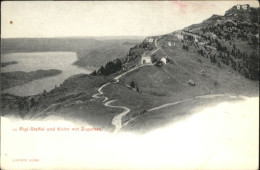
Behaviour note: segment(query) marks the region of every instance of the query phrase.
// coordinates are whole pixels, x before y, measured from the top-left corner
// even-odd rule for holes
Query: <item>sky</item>
[[[1,1],[1,38],[8,38],[35,37],[60,37],[83,36],[148,36],[166,34],[183,28],[192,24],[199,23],[213,15],[213,14],[224,15],[225,11],[237,4],[249,4],[254,7],[259,7],[259,3],[255,1],[201,1],[197,2],[193,1],[143,1],[127,1],[123,2],[113,1],[79,1],[75,2],[71,1],[66,1],[62,2],[58,1],[37,1],[33,2],[19,1],[14,2],[8,1]]]

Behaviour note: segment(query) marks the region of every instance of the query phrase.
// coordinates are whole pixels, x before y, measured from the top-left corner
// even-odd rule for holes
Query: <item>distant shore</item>
[[[54,69],[51,69],[47,70],[39,70],[27,72],[19,71],[11,72],[7,72],[1,73],[1,79],[2,83],[1,84],[1,90],[7,89],[16,86],[21,85],[34,80],[39,79],[46,77],[54,76],[63,73],[61,72],[63,71]]]
[[[6,67],[6,66],[14,64],[18,64],[18,62],[16,61],[12,61],[8,62],[1,62],[0,66],[2,67]]]

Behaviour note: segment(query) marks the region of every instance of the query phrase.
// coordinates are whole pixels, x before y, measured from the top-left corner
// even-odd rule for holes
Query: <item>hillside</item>
[[[12,114],[27,118],[43,118],[49,115],[56,115],[84,121],[91,125],[101,127],[110,131],[114,128],[116,133],[121,129],[127,131],[137,131],[146,132],[152,129],[168,124],[178,116],[192,114],[192,110],[204,106],[212,105],[218,101],[231,101],[242,100],[241,96],[257,96],[259,91],[259,56],[258,49],[259,41],[258,24],[255,16],[259,9],[248,7],[242,11],[235,6],[226,12],[225,16],[213,16],[199,24],[192,25],[182,30],[159,36],[147,37],[143,42],[131,47],[127,54],[106,63],[90,75],[80,75],[69,78],[59,87],[45,94],[40,94],[35,96],[21,97],[2,94],[1,105],[5,115]],[[169,108],[175,111],[169,113]]]
[[[259,80],[259,21],[258,22],[260,8],[253,8],[246,4],[242,5],[235,6],[230,9],[226,12],[224,16],[219,16],[215,15],[199,24],[193,25],[183,29],[183,35],[186,36],[186,41],[183,43],[190,43],[194,46],[196,51],[202,56],[210,59],[212,63],[215,63],[219,65],[226,65],[232,67],[236,71],[242,74],[247,78],[254,80]]]
[[[259,14],[259,8],[253,8],[248,5],[237,5],[240,7],[235,6],[230,9],[222,16],[214,15],[201,23],[192,25],[183,29],[183,30],[160,36],[149,37],[144,41],[142,43],[131,48],[126,58],[123,61],[122,67],[131,67],[132,63],[136,65],[135,61],[140,59],[141,55],[147,51],[155,50],[155,44],[148,41],[151,37],[154,41],[157,39],[160,47],[170,49],[174,48],[175,44],[180,46],[180,40],[181,42],[181,48],[190,52],[196,53],[205,58],[201,60],[208,60],[212,63],[217,65],[220,67],[229,67],[243,75],[247,78],[254,80],[259,80],[259,30],[259,24],[258,20]],[[161,58],[162,58],[163,54],[158,54],[160,51],[151,58]]]

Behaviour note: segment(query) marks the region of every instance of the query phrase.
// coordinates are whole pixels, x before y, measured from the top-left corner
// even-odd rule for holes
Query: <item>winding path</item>
[[[210,89],[201,81],[199,77],[198,77],[194,74],[186,69],[177,62],[174,58],[170,57],[169,56],[164,50],[160,48],[157,42],[157,40],[156,38],[155,45],[157,49],[158,50],[156,51],[161,50],[162,53],[166,56],[172,59],[174,63],[178,66],[183,70],[197,79],[207,90],[210,95]]]
[[[123,125],[122,124],[122,117],[129,113],[130,111],[130,109],[124,106],[115,106],[111,105],[111,103],[116,101],[117,100],[113,100],[107,101],[109,100],[108,97],[104,96],[104,94],[102,90],[104,88],[110,84],[113,83],[118,83],[121,77],[127,74],[128,73],[133,71],[141,67],[145,66],[146,65],[143,65],[136,67],[125,72],[121,74],[114,78],[115,82],[109,82],[101,86],[98,90],[98,92],[93,95],[91,101],[94,101],[96,99],[103,98],[105,99],[100,102],[104,103],[103,105],[107,107],[122,109],[124,111],[114,117],[112,121],[112,125],[116,126],[115,127],[114,132],[112,133],[117,134],[119,132]],[[108,102],[105,102],[106,101]]]
[[[112,125],[116,126],[115,127],[114,132],[112,133],[116,134],[119,132],[123,125],[122,124],[122,117],[128,114],[131,110],[128,108],[124,106],[115,106],[111,105],[111,103],[116,101],[117,100],[113,100],[107,101],[109,100],[108,97],[104,96],[104,94],[102,90],[104,88],[108,85],[112,83],[118,83],[120,80],[120,78],[128,73],[133,71],[141,67],[151,65],[153,64],[148,64],[146,65],[141,65],[133,68],[119,75],[114,78],[115,82],[109,82],[101,86],[98,90],[98,92],[93,95],[91,101],[93,101],[96,99],[104,98],[105,99],[100,102],[104,103],[103,105],[107,107],[122,109],[124,111],[114,117],[112,121]],[[157,49],[151,51],[149,55],[151,55],[158,51],[159,49],[157,46],[157,40],[156,38],[155,42]],[[105,103],[103,102],[108,101]]]
[[[175,105],[181,103],[189,101],[196,99],[206,99],[218,97],[228,96],[229,97],[234,98],[236,97],[245,98],[245,96],[236,96],[229,94],[213,94],[211,95],[207,95],[195,96],[195,97],[182,100],[171,103],[167,103],[160,106],[155,107],[149,110],[148,111],[148,112],[151,111],[157,110],[167,107]]]
[[[126,107],[122,106],[114,106],[110,105],[111,103],[115,101],[116,100],[113,100],[106,102],[104,105],[108,107],[117,108],[119,108],[125,110],[113,118],[112,123],[115,127],[114,132],[112,133],[117,134],[122,127],[122,117],[129,113],[130,111],[130,109]]]

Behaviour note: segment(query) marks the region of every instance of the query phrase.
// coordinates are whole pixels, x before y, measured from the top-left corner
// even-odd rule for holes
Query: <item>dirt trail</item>
[[[225,96],[225,94],[217,94],[213,95],[210,95],[198,96],[191,98],[186,99],[171,103],[164,104],[160,106],[155,107],[147,111],[150,111],[159,110],[159,109],[175,105],[181,103],[193,100],[193,99],[206,98],[212,98],[216,97]]]
[[[115,106],[111,105],[111,103],[117,101],[115,100],[106,101],[109,99],[106,97],[100,95],[103,95],[102,89],[111,83],[106,83],[99,88],[97,93],[92,96],[94,98],[99,98],[104,97],[104,99],[102,102],[108,101],[105,104],[104,102],[104,106],[114,108],[123,109],[123,111],[119,114],[114,117],[112,121],[112,123],[115,127],[114,134],[117,134],[123,126],[126,126],[129,122],[129,121],[122,124],[122,117],[128,114],[131,110],[128,108],[124,106]],[[155,107],[147,111],[152,111],[171,106],[181,103],[189,101],[196,99],[205,98],[203,99],[219,97],[224,96],[233,97],[239,97],[244,98],[244,96],[234,96],[230,94],[213,94],[209,95],[195,96],[196,97],[186,99],[171,103],[167,103],[160,106]],[[127,74],[128,73],[133,71],[141,67],[142,67],[146,65],[141,65],[121,74],[114,78],[115,82],[112,83],[118,83],[121,77]],[[178,62],[174,61],[179,67],[193,76],[200,81],[205,88],[210,92],[209,88],[196,76],[192,73],[181,66]],[[157,41],[158,39],[157,38],[154,42],[156,47],[156,49],[152,51],[151,51],[149,55],[151,55],[160,50],[167,56],[169,57],[158,45]],[[130,121],[133,120],[132,118]]]
[[[141,67],[145,66],[146,65],[142,65],[137,67],[136,67],[125,72],[121,74],[114,78],[115,82],[109,82],[103,85],[99,88],[97,93],[92,96],[94,98],[90,100],[93,101],[96,99],[103,98],[105,99],[100,102],[102,102],[104,106],[114,108],[123,109],[123,111],[119,114],[114,117],[111,123],[115,126],[114,132],[112,133],[117,134],[119,132],[123,125],[122,124],[122,117],[129,113],[131,110],[128,108],[124,106],[115,106],[111,105],[111,103],[116,101],[117,100],[112,100],[108,101],[109,100],[109,98],[105,96],[102,90],[107,86],[112,83],[118,83],[121,77],[127,74],[128,73],[133,71]],[[104,103],[106,101],[108,102]]]
[[[122,117],[129,113],[130,111],[130,109],[124,106],[114,106],[110,104],[116,100],[112,100],[107,102],[104,105],[108,107],[123,109],[124,111],[119,114],[113,118],[112,123],[115,127],[114,132],[112,133],[117,134],[122,127],[123,126],[122,123]]]
[[[98,93],[96,93],[91,97],[94,98],[89,101],[94,101],[96,99],[101,98],[100,95],[103,95],[102,89],[108,85],[111,84],[109,83],[111,82],[107,83],[103,85],[98,89]],[[104,96],[104,100],[101,102],[105,102],[104,101],[108,100],[108,98]]]
[[[182,66],[174,59],[167,54],[166,53],[165,51],[158,46],[157,40],[156,38],[155,46],[158,48],[157,51],[160,50],[161,50],[162,53],[166,56],[172,59],[174,63],[178,66],[183,70],[197,79],[207,90],[210,95],[210,89],[201,81],[199,77],[194,74],[186,69]]]
[[[196,99],[209,99],[217,97],[221,97],[226,96],[232,98],[239,98],[244,99],[247,97],[245,96],[237,96],[229,94],[214,94],[210,95],[206,95],[196,96],[195,97],[182,100],[171,103],[164,104],[160,106],[155,107],[149,110],[148,109],[148,113],[150,111],[159,110],[159,109],[175,105],[181,103],[189,101]]]
[[[114,117],[112,121],[112,123],[115,127],[114,134],[117,134],[124,125],[122,123],[122,117],[129,113],[131,110],[128,108],[124,106],[115,106],[111,105],[111,103],[117,101],[115,100],[111,100],[109,101],[108,97],[104,96],[104,94],[102,90],[104,88],[108,85],[111,84],[112,82],[110,82],[103,85],[98,89],[98,93],[97,93],[92,96],[94,98],[90,100],[93,101],[96,99],[103,98],[105,99],[100,102],[104,103],[103,105],[107,107],[122,109],[124,111]],[[120,78],[132,71],[139,69],[139,68],[144,66],[148,66],[149,64],[147,65],[141,65],[131,69],[119,75],[114,78],[115,82],[113,82],[114,83],[118,83],[120,80]],[[155,49],[156,50],[151,51],[149,55],[151,55],[155,53],[155,52],[159,50],[159,48]],[[156,38],[155,42],[156,48],[157,46],[157,40]],[[108,101],[105,103],[103,102]]]

